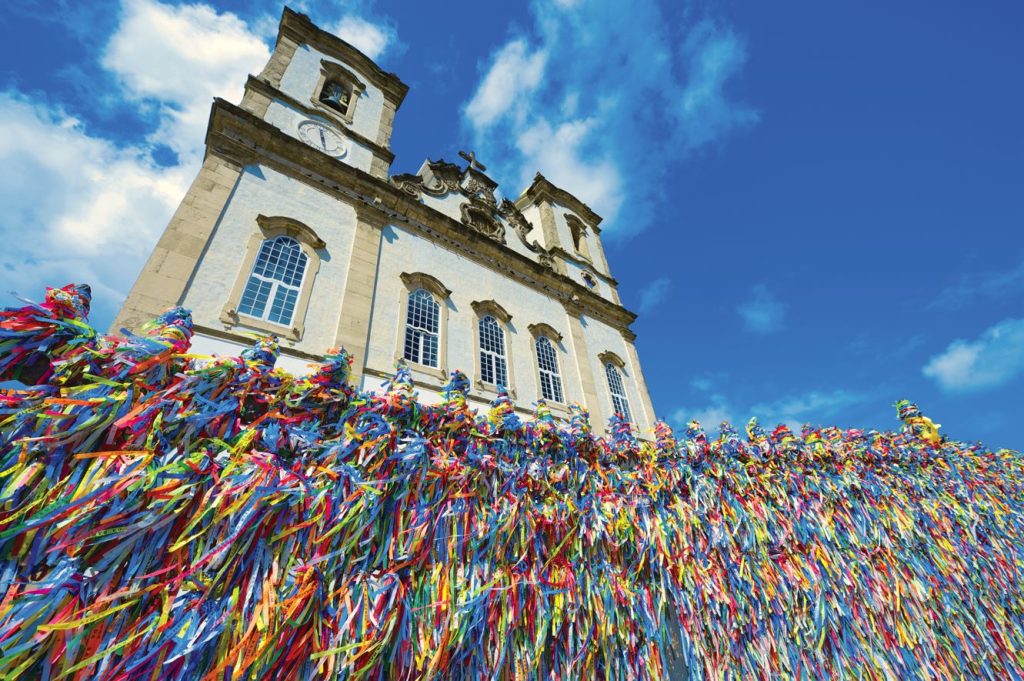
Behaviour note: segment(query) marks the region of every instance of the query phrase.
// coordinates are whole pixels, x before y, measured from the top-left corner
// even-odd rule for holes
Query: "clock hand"
[[[319,131],[319,133],[322,145],[326,150],[327,145],[324,132],[321,128]]]

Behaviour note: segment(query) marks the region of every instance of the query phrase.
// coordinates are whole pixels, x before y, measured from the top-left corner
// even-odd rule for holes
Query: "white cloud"
[[[327,29],[355,47],[373,60],[379,59],[394,42],[396,38],[396,32],[391,27],[370,22],[360,17],[348,15]]]
[[[666,298],[671,282],[668,277],[660,277],[651,281],[643,288],[639,291],[640,299],[638,307],[638,312],[645,313],[652,311]]]
[[[499,118],[512,110],[515,103],[522,104],[537,87],[544,75],[548,56],[544,50],[531,51],[525,40],[518,39],[507,43],[493,56],[493,63],[471,99],[465,106],[465,114],[475,129],[489,128]],[[525,112],[526,106],[516,107],[512,114]]]
[[[94,316],[110,318],[136,276],[139,268],[187,187],[191,173],[180,168],[160,168],[140,149],[119,149],[109,141],[88,135],[79,122],[55,108],[31,103],[16,93],[0,94],[0,166],[19,169],[0,182],[0,200],[6,208],[0,222],[0,238],[6,246],[0,250],[0,281],[3,294],[15,290],[27,298],[40,299],[45,285],[60,286],[73,281],[91,284],[94,294]]]
[[[689,66],[687,83],[680,96],[675,110],[679,120],[677,131],[685,148],[692,150],[714,141],[734,128],[747,126],[759,121],[759,113],[747,107],[735,105],[726,98],[724,91],[728,80],[739,73],[747,59],[745,45],[734,32],[708,21],[702,21],[690,32],[683,51]]]
[[[654,205],[662,200],[663,175],[672,162],[736,129],[756,122],[757,113],[728,99],[724,93],[728,81],[740,71],[747,55],[742,41],[734,32],[708,21],[693,23],[664,15],[656,3],[624,3],[613,0],[550,3],[537,0],[532,6],[534,25],[512,37],[491,56],[474,93],[463,108],[464,121],[473,135],[475,147],[509,194],[517,194],[538,171],[584,201],[604,217],[604,234],[611,237],[633,235],[643,230],[652,219]],[[628,221],[620,210],[629,204]]]
[[[195,162],[201,157],[205,130],[213,98],[217,96],[236,102],[241,98],[247,73],[257,73],[269,58],[270,52],[263,40],[240,19],[231,13],[219,13],[204,4],[172,6],[151,0],[123,0],[121,19],[103,54],[102,63],[122,84],[126,99],[159,105],[159,126],[149,139],[152,143],[166,144],[187,162]]]
[[[683,407],[677,409],[671,413],[668,419],[669,424],[678,429],[685,428],[691,420],[697,420],[710,433],[723,422],[728,422],[734,425],[739,425],[731,406],[721,395],[713,395],[710,403],[699,407],[691,408]]]
[[[259,72],[271,54],[264,41],[276,31],[277,22],[261,15],[250,25],[231,13],[220,13],[205,4],[168,5],[154,0],[123,0],[118,24],[101,57],[101,66],[114,75],[120,90],[98,94],[135,104],[140,124],[153,128],[144,140],[127,141],[99,137],[57,103],[35,100],[13,91],[0,93],[0,166],[18,170],[7,175],[0,187],[0,199],[6,208],[0,220],[0,295],[13,290],[30,299],[41,299],[43,286],[79,282],[91,284],[94,295],[92,322],[101,329],[107,325],[129,289],[143,263],[198,170],[212,98],[216,96],[238,102],[248,73]],[[362,49],[378,53],[393,42],[394,32],[351,17],[338,23]],[[178,154],[177,164],[163,167],[152,159],[155,145],[166,145]]]
[[[816,425],[827,425],[825,420],[838,417],[848,408],[871,399],[870,395],[842,389],[827,391],[814,390],[786,396],[775,400],[757,403],[743,409],[726,396],[721,378],[703,376],[691,380],[691,387],[704,394],[702,405],[694,407],[680,407],[671,414],[668,422],[675,427],[685,427],[690,420],[696,419],[710,432],[724,420],[741,429],[751,417],[757,417],[762,426],[770,429],[779,424],[785,424],[793,430],[799,430],[804,422],[812,421]]]
[[[998,300],[1016,296],[1024,296],[1024,260],[1018,266],[1010,270],[992,271],[966,276],[955,284],[942,290],[935,300],[930,303],[929,307],[947,309],[960,309],[978,299]]]
[[[1006,319],[984,331],[980,338],[973,341],[959,339],[952,342],[944,352],[931,358],[922,370],[924,375],[934,381],[944,390],[950,392],[967,392],[996,387],[1007,383],[1024,372],[1024,319],[1011,319]]]
[[[574,120],[565,122],[553,129],[546,120],[540,120],[522,132],[517,139],[517,146],[524,156],[534,159],[537,168],[555,185],[565,187],[576,185],[587,188],[581,195],[590,206],[607,219],[614,220],[622,204],[622,183],[617,165],[609,159],[589,158],[585,148],[594,120]],[[527,174],[516,178],[524,187],[536,170],[528,170],[525,165],[521,170]]]
[[[752,415],[757,417],[763,424],[787,423],[791,428],[801,423],[813,418],[816,424],[823,425],[821,420],[833,417],[846,408],[867,401],[868,395],[840,389],[829,391],[811,391],[778,399],[773,401],[755,404],[749,410]]]
[[[783,328],[785,312],[785,305],[781,302],[761,283],[753,287],[750,299],[737,306],[736,312],[743,319],[746,330],[760,334],[769,334],[777,332]]]

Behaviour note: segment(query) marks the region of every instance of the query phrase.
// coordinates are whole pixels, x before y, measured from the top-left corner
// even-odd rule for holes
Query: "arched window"
[[[569,228],[575,252],[590,261],[590,255],[587,237],[588,232],[587,227],[579,218],[574,215],[568,213],[564,215]]]
[[[361,96],[366,90],[365,84],[360,81],[356,75],[340,64],[324,59],[321,63],[321,71],[319,80],[310,99],[311,103],[320,111],[328,114],[346,124],[352,124],[354,111]]]
[[[505,351],[504,332],[501,326],[494,316],[487,315],[479,319],[478,324],[481,374],[480,378],[481,382],[508,387],[508,375]]]
[[[541,394],[544,399],[560,403],[564,401],[558,365],[557,354],[553,344],[547,336],[539,336],[535,343],[540,376]]]
[[[410,361],[434,368],[439,368],[438,354],[440,307],[433,295],[423,288],[419,288],[408,295],[407,315],[404,348],[404,358]]]
[[[623,416],[627,421],[631,420],[631,415],[625,390],[620,371],[612,362],[605,362],[605,370],[609,389],[612,399],[613,408],[615,412]]]
[[[296,239],[286,236],[278,236],[263,241],[238,306],[238,313],[286,326],[291,326],[305,273],[308,259]]]

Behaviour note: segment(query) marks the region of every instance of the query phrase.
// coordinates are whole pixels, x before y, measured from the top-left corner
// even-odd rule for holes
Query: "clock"
[[[348,151],[347,139],[329,126],[316,120],[304,120],[298,126],[298,133],[301,139],[311,146],[333,157],[342,158]]]

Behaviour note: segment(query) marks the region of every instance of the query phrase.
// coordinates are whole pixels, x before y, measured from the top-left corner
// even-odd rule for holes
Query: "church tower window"
[[[587,260],[591,260],[587,237],[587,226],[578,218],[574,215],[566,213],[565,217],[570,233],[576,254]]]
[[[321,72],[319,80],[310,101],[321,111],[328,114],[334,119],[346,125],[352,125],[354,112],[361,93],[365,92],[366,87],[356,75],[338,63],[323,59],[321,63]]]
[[[481,381],[492,385],[508,387],[508,375],[505,351],[504,331],[496,319],[491,314],[481,318],[478,323]]]
[[[539,369],[541,392],[543,399],[560,403],[564,401],[556,351],[550,339],[546,336],[538,336],[535,344]]]
[[[631,416],[628,402],[620,370],[611,362],[605,362],[605,370],[614,411],[624,417],[627,421],[631,420]]]
[[[436,300],[427,290],[420,288],[412,292],[408,298],[404,351],[404,356],[407,360],[433,368],[438,368],[439,326],[440,308]]]
[[[350,103],[351,94],[349,90],[342,82],[335,80],[328,80],[323,87],[319,96],[319,101],[324,104],[334,109],[343,115],[347,114]]]
[[[238,306],[239,314],[266,320],[284,326],[290,326],[293,320],[308,260],[297,241],[287,235],[264,240]]]

